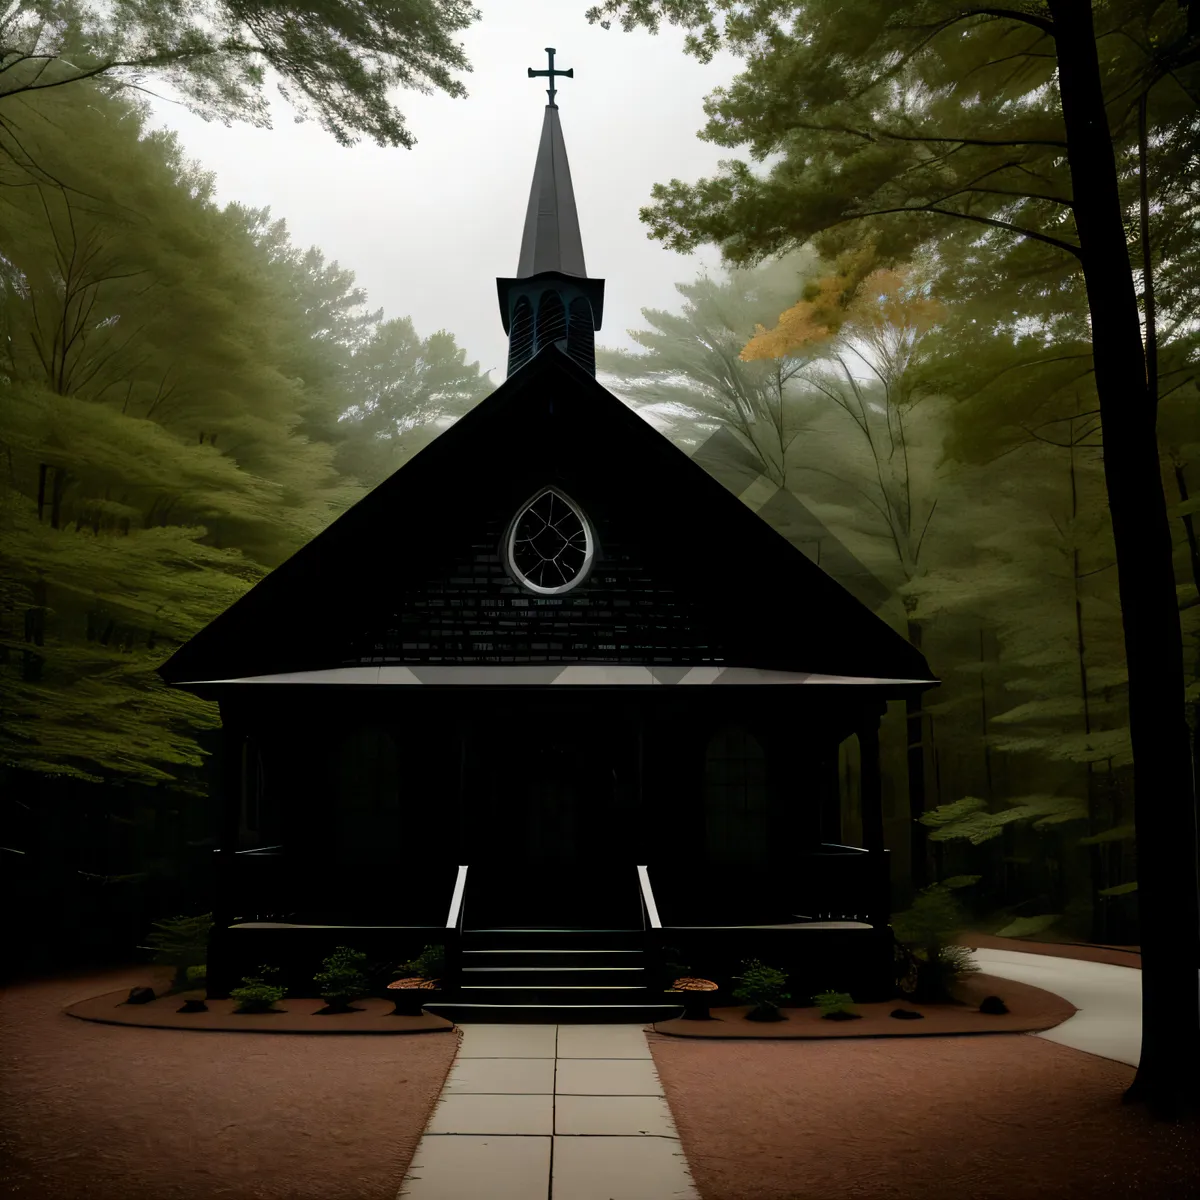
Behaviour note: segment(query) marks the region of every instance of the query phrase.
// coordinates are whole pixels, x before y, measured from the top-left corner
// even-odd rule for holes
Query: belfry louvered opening
[[[522,295],[517,299],[513,311],[510,329],[510,342],[508,362],[508,371],[510,375],[531,358],[534,352],[534,327],[532,306],[528,297]]]
[[[509,293],[509,341],[508,374],[512,374],[548,345],[558,343],[575,362],[590,374],[595,375],[595,345],[596,311],[590,297],[564,279],[549,281],[513,281],[516,285]]]
[[[567,353],[576,363],[593,375],[595,374],[594,320],[591,306],[586,297],[579,296],[570,301],[567,342]]]
[[[549,344],[565,338],[567,333],[566,324],[566,311],[561,297],[555,289],[543,292],[538,302],[536,332],[536,350],[539,351]]]

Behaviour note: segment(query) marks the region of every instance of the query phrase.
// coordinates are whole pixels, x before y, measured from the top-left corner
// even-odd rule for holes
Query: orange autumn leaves
[[[756,333],[739,354],[742,362],[783,358],[802,353],[818,353],[845,333],[871,343],[882,343],[889,332],[907,342],[925,333],[942,318],[943,306],[918,285],[913,267],[869,270],[870,251],[862,251],[843,260],[835,270],[810,284],[796,304],[782,313],[774,329],[756,326]]]

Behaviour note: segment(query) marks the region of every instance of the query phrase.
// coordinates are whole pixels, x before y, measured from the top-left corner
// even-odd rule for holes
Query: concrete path
[[[1033,1035],[1136,1067],[1140,1057],[1141,1019],[1141,972],[1133,968],[1046,955],[985,949],[977,949],[971,957],[986,973],[1039,987],[1063,997],[1080,1011],[1057,1027]]]
[[[698,1200],[641,1025],[566,1026],[465,1024],[461,1049],[399,1195],[404,1200],[462,1200],[486,1196],[490,1200]],[[1080,1011],[1057,1027],[1032,1035],[1136,1067],[1140,1054],[1141,972],[1127,967],[1027,953],[979,949],[971,956],[986,973],[1038,986],[1064,997]]]
[[[699,1200],[657,1074],[642,1025],[510,1025],[464,1024],[461,1049],[398,1195],[406,1200],[616,1200]]]

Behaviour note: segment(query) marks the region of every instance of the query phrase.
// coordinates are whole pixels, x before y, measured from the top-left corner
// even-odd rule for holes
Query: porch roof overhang
[[[648,666],[632,664],[548,664],[396,665],[363,665],[232,678],[179,681],[175,686],[187,688],[208,688],[240,685],[427,686],[501,687],[566,685],[573,686],[734,685],[738,686],[815,685],[882,688],[925,689],[939,685],[937,680],[845,676],[733,666]]]

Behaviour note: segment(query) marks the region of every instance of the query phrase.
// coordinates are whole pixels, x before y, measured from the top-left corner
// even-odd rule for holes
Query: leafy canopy
[[[343,146],[353,145],[364,135],[380,145],[412,147],[415,142],[390,94],[397,87],[429,94],[438,89],[453,97],[465,97],[465,87],[452,73],[471,70],[462,47],[452,39],[481,15],[468,0],[311,0],[301,4],[259,0],[210,0],[206,2],[119,0],[12,0],[0,10],[0,129],[12,134],[7,124],[12,98],[91,78],[113,88],[140,87],[147,78],[159,78],[177,88],[193,111],[207,119],[243,120],[262,128],[271,127],[264,85],[271,72],[281,94],[302,121],[312,115]]]

